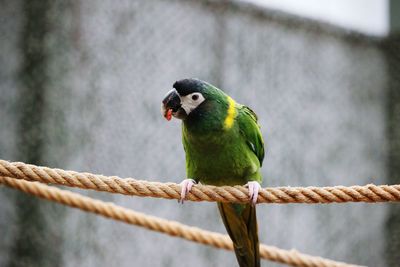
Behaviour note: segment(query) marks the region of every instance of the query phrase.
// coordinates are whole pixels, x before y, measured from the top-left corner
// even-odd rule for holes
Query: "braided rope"
[[[63,170],[37,166],[18,162],[11,162],[0,160],[0,176],[9,177],[31,181],[36,181],[48,184],[56,184],[61,185],[128,195],[134,195],[144,197],[153,197],[169,199],[180,199],[180,185],[173,183],[168,183],[150,182],[129,178],[123,179],[116,176],[107,176]],[[287,187],[265,188],[260,190],[257,203],[306,203],[311,204],[316,203],[375,202],[387,202],[400,201],[400,185],[378,185],[369,184],[365,186],[355,186],[347,187],[343,186],[327,187]],[[200,185],[195,185],[187,196],[187,200],[196,201],[210,201],[244,203],[249,202],[248,193],[248,189],[243,186],[224,186],[220,187]]]
[[[229,236],[200,229],[196,227],[192,227],[173,221],[163,219],[141,213],[118,206],[112,203],[100,201],[71,192],[48,186],[35,182],[30,182],[2,176],[0,179],[0,183],[19,190],[42,198],[103,216],[109,218],[130,224],[139,226],[162,233],[222,249],[229,250],[233,250],[233,246]],[[293,250],[288,251],[271,246],[260,244],[260,257],[268,260],[286,264],[293,266],[312,267],[356,267],[356,265],[352,265],[303,254]]]

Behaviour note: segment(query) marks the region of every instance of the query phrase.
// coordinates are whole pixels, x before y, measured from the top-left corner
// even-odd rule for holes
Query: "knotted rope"
[[[56,184],[61,185],[128,195],[134,195],[144,197],[152,197],[170,199],[180,199],[180,185],[173,183],[164,183],[143,181],[130,178],[123,179],[116,176],[107,176],[63,170],[37,166],[18,162],[11,162],[0,160],[0,176],[39,182],[49,184]],[[378,185],[369,184],[364,186],[353,186],[347,187],[343,186],[327,187],[285,187],[265,188],[259,191],[258,203],[333,203],[356,202],[379,202],[400,201],[400,185]],[[186,200],[197,201],[210,201],[244,203],[249,202],[248,193],[248,189],[242,186],[224,186],[220,187],[200,185],[194,185]]]
[[[109,218],[130,224],[140,226],[151,230],[218,248],[229,250],[233,250],[233,246],[229,236],[200,229],[196,227],[191,227],[180,223],[159,218],[141,213],[118,206],[112,203],[100,201],[71,192],[48,186],[38,183],[19,180],[9,177],[1,176],[0,183],[19,190],[42,198],[103,216]],[[286,251],[275,247],[260,244],[260,257],[268,260],[286,264],[293,266],[312,267],[357,267],[354,265],[332,261],[319,257],[311,256],[300,253],[295,250]]]

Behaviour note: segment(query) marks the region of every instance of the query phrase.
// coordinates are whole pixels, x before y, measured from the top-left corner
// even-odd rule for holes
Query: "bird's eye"
[[[196,101],[199,97],[199,95],[195,94],[193,95],[192,96],[192,100]]]

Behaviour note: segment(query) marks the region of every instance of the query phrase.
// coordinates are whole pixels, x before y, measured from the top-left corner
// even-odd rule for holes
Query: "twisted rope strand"
[[[222,249],[229,250],[233,250],[232,242],[228,236],[185,225],[178,222],[163,219],[148,215],[124,208],[111,203],[93,199],[79,194],[59,189],[35,182],[30,182],[2,176],[0,179],[0,183],[38,197],[100,215],[112,219],[139,226],[162,233]],[[356,267],[356,265],[352,265],[303,254],[293,250],[288,251],[271,246],[260,244],[260,257],[268,260],[286,264],[293,266],[312,267]],[[15,174],[19,171],[15,169]]]
[[[173,183],[164,183],[143,181],[130,178],[123,179],[116,176],[107,176],[85,173],[36,166],[19,162],[11,162],[0,160],[0,176],[39,182],[49,184],[55,184],[120,194],[171,199],[180,199],[180,185]],[[257,203],[305,203],[309,204],[324,203],[365,202],[371,203],[378,202],[389,202],[400,201],[400,185],[378,185],[369,184],[364,186],[354,186],[346,187],[342,186],[328,187],[285,187],[265,188],[260,190]],[[224,186],[220,187],[201,185],[195,185],[187,196],[187,200],[196,201],[210,201],[241,203],[248,203],[249,199],[248,194],[248,189],[243,186]]]

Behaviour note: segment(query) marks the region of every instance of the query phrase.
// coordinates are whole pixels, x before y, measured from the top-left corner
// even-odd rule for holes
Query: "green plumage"
[[[243,185],[250,181],[261,182],[260,168],[264,157],[264,144],[255,113],[248,107],[236,103],[222,91],[207,83],[199,81],[194,91],[200,91],[206,100],[189,114],[183,122],[182,131],[184,148],[186,153],[186,161],[187,177],[191,178],[204,184],[220,186],[225,185]],[[241,267],[247,266],[251,267],[260,265],[259,256],[259,247],[255,206],[247,204],[218,203],[219,210],[226,228],[234,244],[237,259]],[[230,118],[233,123],[229,124]]]

